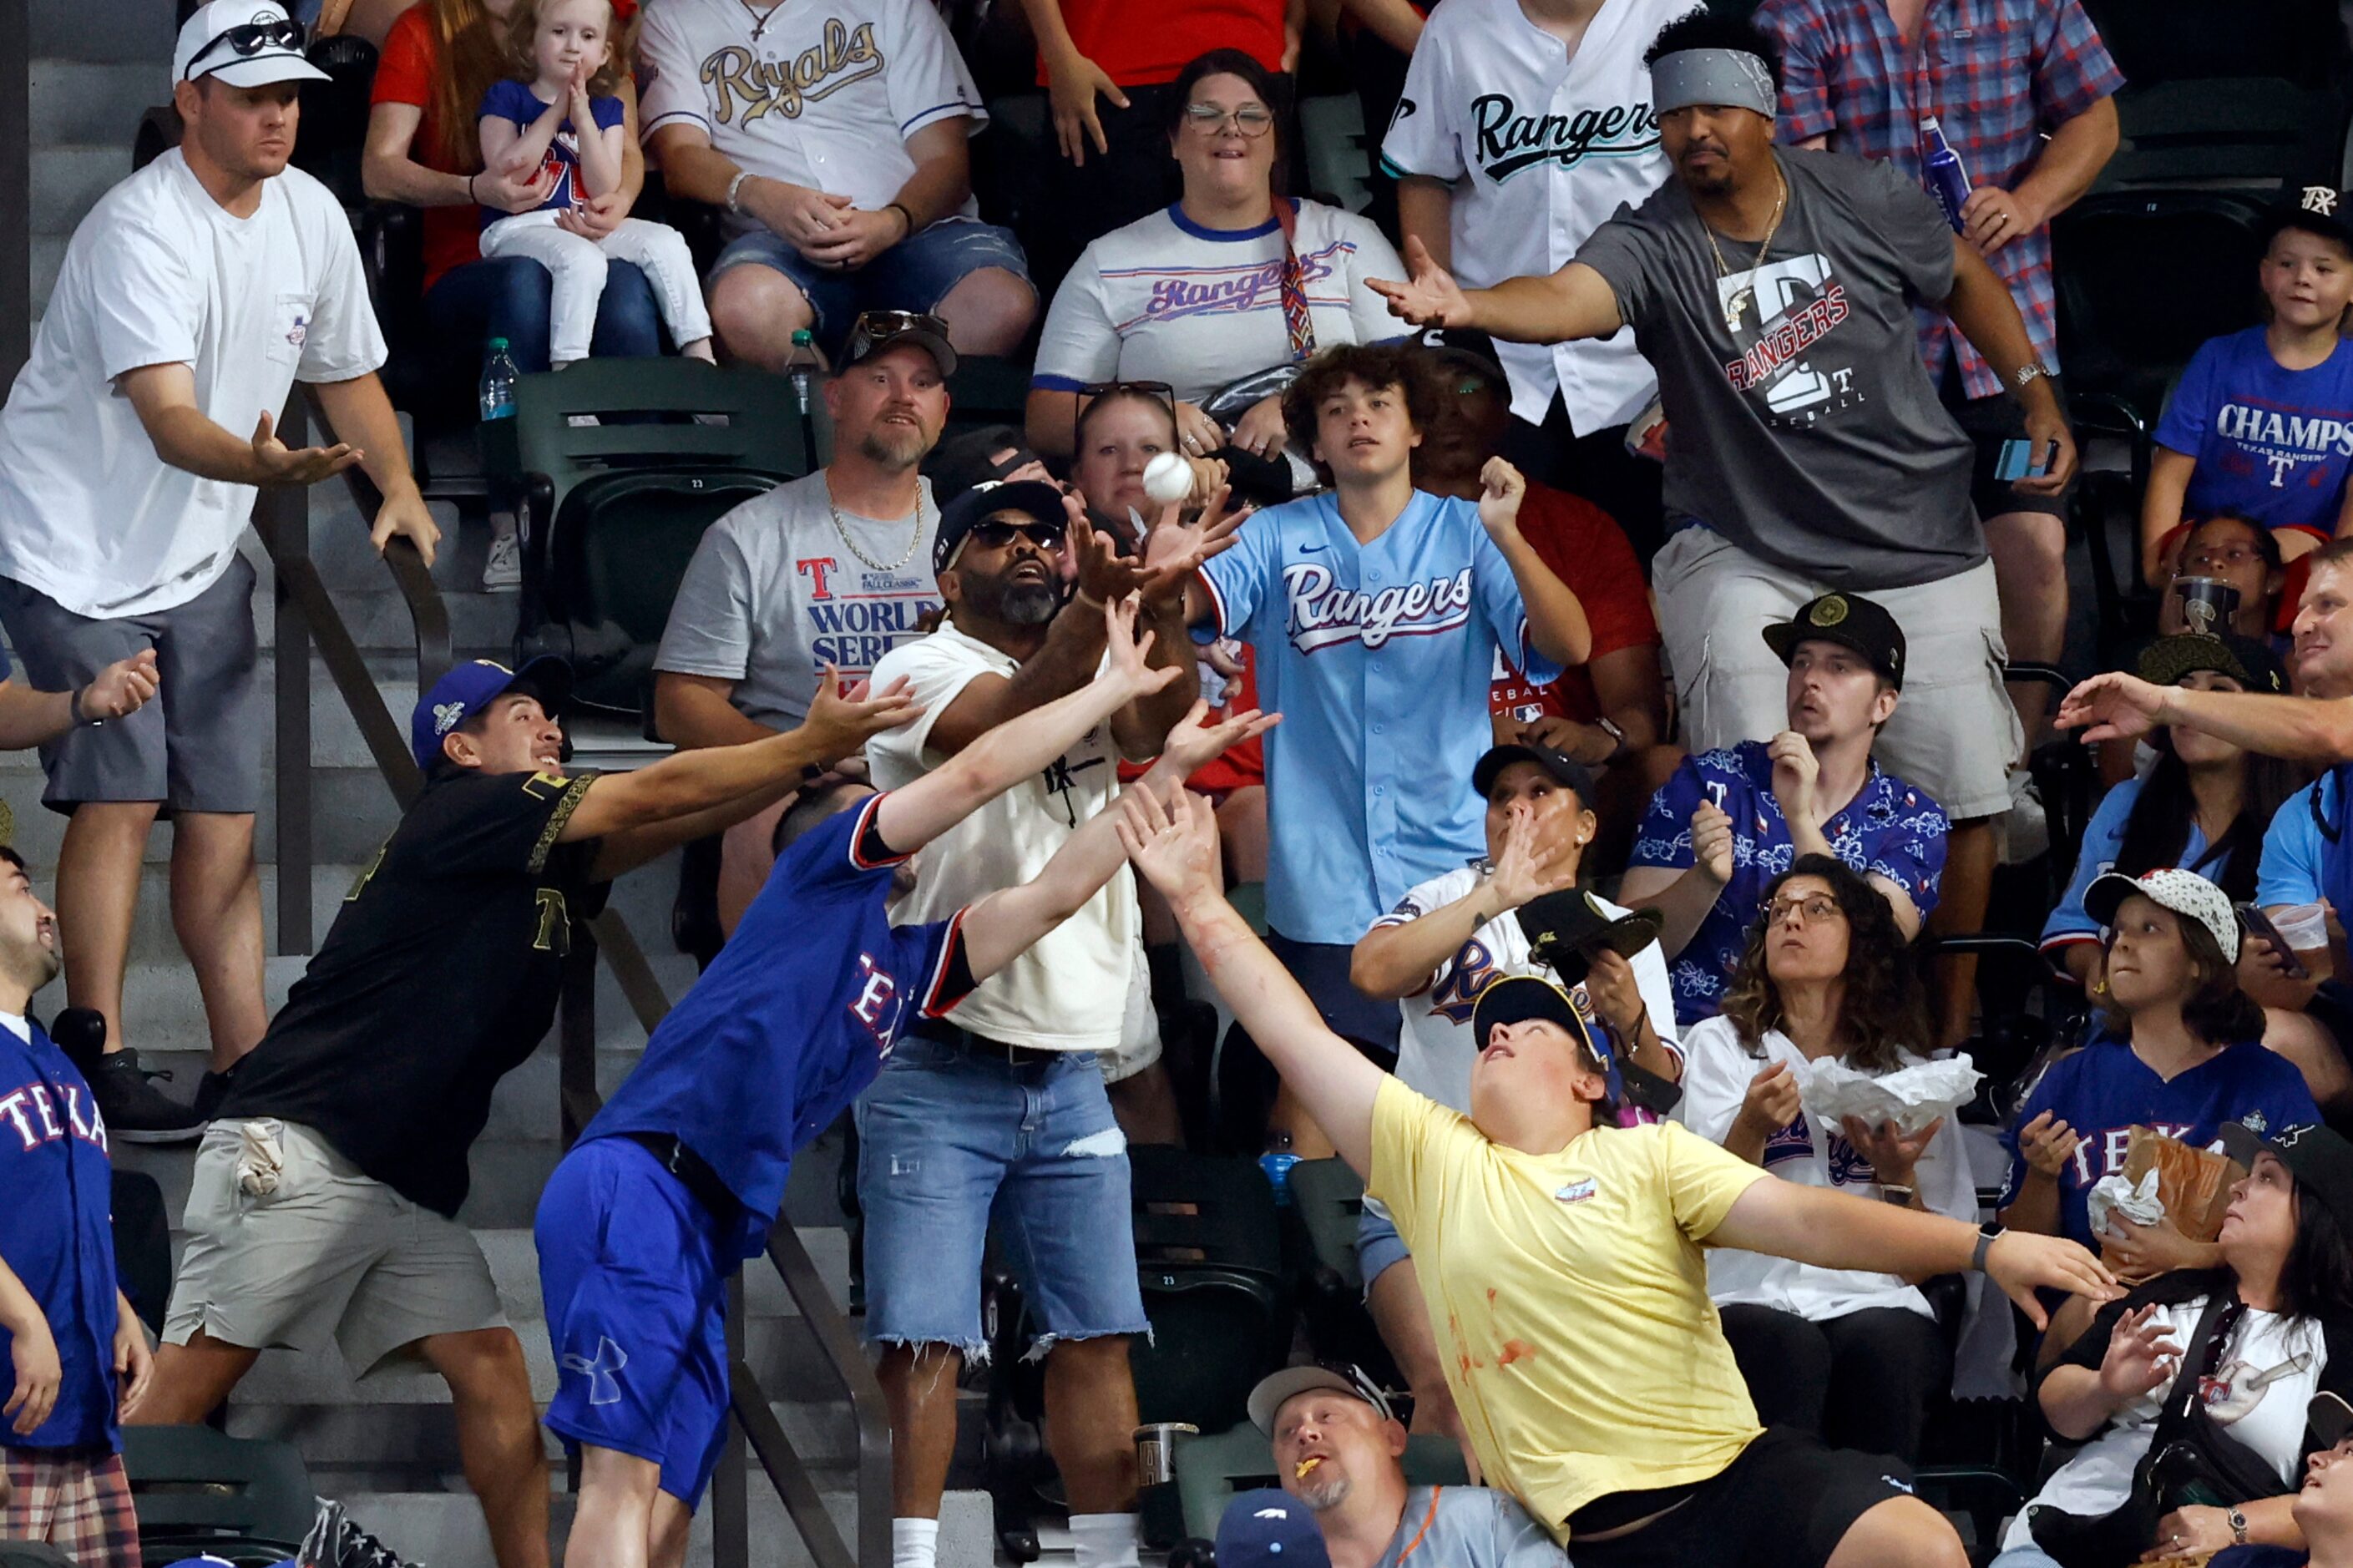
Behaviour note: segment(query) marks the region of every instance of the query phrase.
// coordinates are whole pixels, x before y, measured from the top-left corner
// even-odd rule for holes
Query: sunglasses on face
[[[1184,115],[1189,126],[1205,133],[1214,134],[1230,128],[1245,138],[1253,140],[1266,135],[1272,128],[1274,119],[1265,108],[1253,104],[1228,110],[1213,104],[1198,102],[1187,106]]]
[[[300,53],[305,38],[301,26],[289,18],[277,21],[248,24],[228,28],[207,43],[189,61],[187,79],[193,79],[195,65],[224,47],[241,58],[250,57],[273,47]]]
[[[1033,521],[1018,523],[996,520],[987,520],[974,525],[966,538],[987,549],[1007,548],[1017,536],[1040,550],[1051,553],[1060,550],[1067,531],[1063,526]]]

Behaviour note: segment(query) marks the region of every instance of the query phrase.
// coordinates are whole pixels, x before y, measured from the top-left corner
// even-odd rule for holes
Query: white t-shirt
[[[385,357],[347,216],[322,184],[297,169],[264,181],[259,208],[248,218],[231,216],[202,187],[175,148],[112,187],[75,229],[31,354],[0,413],[0,574],[32,586],[79,616],[112,620],[170,608],[197,597],[227,570],[256,497],[255,488],[202,478],[163,462],[116,378],[139,368],[184,363],[193,368],[196,407],[238,438],[249,437],[263,412],[279,417],[294,384],[343,381],[377,370]]]
[[[920,479],[916,522],[906,518],[872,519],[844,511],[837,527],[822,470],[778,487],[730,510],[705,531],[680,586],[654,663],[658,670],[732,680],[732,702],[746,718],[782,730],[805,719],[826,664],[834,664],[844,682],[864,678],[891,647],[917,637],[916,620],[942,604],[931,565],[938,517],[928,479]]]
[[[1493,980],[1506,975],[1550,975],[1550,969],[1533,961],[1515,910],[1486,922],[1414,993],[1399,1001],[1401,1024],[1397,1076],[1411,1089],[1456,1110],[1470,1111],[1472,1065],[1478,1053],[1471,1025],[1477,994]],[[1372,930],[1409,923],[1467,896],[1484,879],[1484,862],[1454,870],[1414,887],[1389,914],[1374,922]],[[1655,942],[1629,961],[1654,1032],[1671,1051],[1678,1043],[1668,968]],[[1590,1026],[1595,1014],[1582,983],[1570,990],[1571,1000]],[[1596,899],[1612,920],[1627,914],[1627,909]]]
[[[950,1015],[949,1022],[993,1041],[1043,1050],[1112,1052],[1119,1047],[1141,927],[1133,874],[1124,867],[1081,910],[981,985]],[[987,893],[1031,880],[1078,828],[1112,802],[1120,791],[1117,749],[1107,722],[1096,726],[1039,775],[1011,787],[926,846],[914,858],[915,886],[892,910],[898,924],[944,920]],[[935,633],[896,647],[873,670],[880,684],[907,676],[923,712],[913,723],[875,735],[866,746],[873,784],[884,790],[902,787],[948,760],[926,745],[930,729],[972,679],[986,672],[1009,677],[1020,667],[1014,658],[958,631],[950,621]]]
[[[849,197],[857,209],[879,210],[895,198],[916,167],[904,144],[914,132],[939,121],[963,118],[971,135],[987,123],[978,91],[936,9],[920,0],[785,0],[761,18],[739,0],[655,0],[642,8],[638,50],[643,136],[674,121],[701,126],[716,150],[752,174]],[[969,195],[959,213],[969,217],[978,211]]]
[[[2293,1490],[2302,1458],[2307,1407],[2327,1362],[2325,1333],[2319,1321],[2251,1310],[2244,1314],[2217,1370],[2217,1385],[2207,1399],[2208,1414],[2275,1471],[2283,1492]],[[2156,1420],[2173,1384],[2171,1378],[2126,1408],[2058,1469],[2014,1520],[2002,1542],[2003,1551],[2033,1544],[2029,1516],[2033,1506],[2049,1506],[2088,1517],[2108,1513],[2128,1500],[2135,1468],[2149,1448]],[[2201,1366],[2205,1347],[2195,1341],[2208,1297],[2186,1302],[2159,1308],[2154,1321],[2169,1327],[2185,1367]]]
[[[1571,260],[1590,234],[1623,205],[1637,205],[1668,178],[1643,55],[1664,26],[1694,9],[1694,0],[1605,0],[1574,53],[1527,18],[1516,0],[1451,0],[1431,13],[1411,58],[1403,94],[1381,143],[1383,163],[1392,172],[1452,183],[1451,271],[1465,287],[1489,287],[1516,276],[1550,274]],[[1608,338],[1544,345],[1495,342],[1513,390],[1513,413],[1532,423],[1541,422],[1556,387],[1577,435],[1628,423],[1655,395],[1655,375],[1635,348],[1630,328]]]
[[[1093,240],[1053,298],[1041,335],[1031,385],[1067,392],[1112,379],[1164,381],[1180,401],[1197,402],[1232,381],[1289,362],[1292,351],[1282,304],[1283,239],[1276,219],[1250,229],[1217,230],[1194,224],[1175,205]],[[1363,280],[1404,276],[1397,253],[1371,222],[1342,209],[1303,200],[1298,203],[1294,241],[1316,345],[1320,348],[1397,339],[1407,331]]]
[[[1820,1322],[1868,1309],[1899,1308],[1934,1316],[1923,1293],[1895,1275],[1857,1270],[1837,1270],[1752,1252],[1718,1248],[1708,1253],[1709,1293],[1717,1305],[1746,1304],[1767,1306]],[[1683,1041],[1685,1061],[1683,1095],[1672,1116],[1701,1136],[1723,1143],[1755,1075],[1775,1061],[1800,1070],[1808,1060],[1794,1042],[1778,1030],[1764,1035],[1761,1058],[1747,1054],[1729,1019],[1715,1016],[1688,1026]],[[1869,1163],[1837,1128],[1816,1128],[1802,1110],[1794,1121],[1767,1142],[1763,1168],[1782,1179],[1878,1201],[1881,1188]],[[1931,1212],[1976,1223],[1978,1211],[1975,1187],[1957,1124],[1950,1118],[1924,1151],[1914,1176],[1923,1202]],[[1917,1065],[1926,1058],[1905,1051],[1904,1066]]]

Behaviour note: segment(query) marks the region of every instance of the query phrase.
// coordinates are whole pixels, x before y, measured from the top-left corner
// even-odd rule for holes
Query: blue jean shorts
[[[560,1162],[543,1194],[534,1226],[546,1323],[558,1369],[558,1388],[543,1419],[571,1449],[586,1443],[657,1463],[661,1490],[695,1508],[720,1458],[731,1398],[723,1311],[733,1258],[723,1256],[720,1223],[649,1150],[625,1138],[599,1138],[577,1145]]]
[[[1056,1341],[1147,1332],[1134,1255],[1129,1158],[1093,1053],[1073,1053],[1049,1063],[1023,1066],[990,1061],[923,1037],[901,1039],[855,1110],[860,1140],[859,1194],[864,1215],[869,1343],[951,1345],[971,1362],[987,1359],[979,1292],[984,1245],[991,1228],[1021,1284],[1040,1352]]]
[[[1409,1260],[1410,1254],[1392,1219],[1368,1199],[1360,1214],[1356,1243],[1356,1250],[1363,1288],[1367,1296],[1380,1275],[1395,1265]]]
[[[737,265],[761,265],[784,273],[808,300],[814,314],[813,336],[830,351],[847,333],[859,313],[867,310],[932,310],[965,276],[987,268],[999,268],[1029,282],[1029,265],[1011,230],[963,217],[939,221],[893,247],[864,267],[849,273],[824,268],[806,258],[786,239],[758,226],[727,243],[711,268],[710,281]]]

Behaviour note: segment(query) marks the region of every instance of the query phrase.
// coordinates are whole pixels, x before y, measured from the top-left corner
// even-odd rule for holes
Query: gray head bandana
[[[1747,108],[1769,119],[1777,113],[1777,96],[1770,72],[1762,58],[1746,50],[1710,47],[1681,50],[1659,58],[1651,68],[1654,112],[1662,114],[1696,104]]]

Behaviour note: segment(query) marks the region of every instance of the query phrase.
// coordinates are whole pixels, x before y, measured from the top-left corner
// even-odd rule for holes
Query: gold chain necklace
[[[1764,237],[1758,247],[1750,269],[1751,284],[1734,292],[1723,307],[1727,333],[1736,333],[1746,310],[1755,292],[1755,274],[1761,268],[1785,213],[1788,193],[1787,179],[1780,174],[1777,162],[1776,170],[1778,189],[1776,202]],[[1712,226],[1702,217],[1702,228],[1713,254],[1719,279],[1730,277],[1730,268],[1718,245]]]
[[[883,572],[894,571],[905,564],[915,552],[922,532],[923,511],[922,493],[919,489],[910,540],[906,550],[897,561],[886,563],[867,555],[853,538],[833,498],[828,475],[824,482],[829,516],[839,538],[851,553],[870,569]]]

